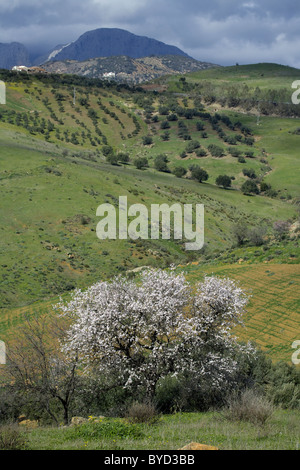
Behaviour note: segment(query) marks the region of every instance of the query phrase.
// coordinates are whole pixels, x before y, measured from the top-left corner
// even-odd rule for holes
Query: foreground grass
[[[129,431],[122,434],[111,435],[106,438],[101,437],[95,438],[85,435],[81,435],[79,428],[39,428],[28,433],[29,449],[37,450],[177,450],[192,441],[215,446],[222,450],[298,450],[300,445],[300,411],[289,411],[277,410],[264,426],[258,426],[250,423],[229,421],[221,414],[216,412],[202,413],[179,413],[172,415],[164,415],[156,425],[139,425],[138,432],[132,433],[131,425],[127,424]]]

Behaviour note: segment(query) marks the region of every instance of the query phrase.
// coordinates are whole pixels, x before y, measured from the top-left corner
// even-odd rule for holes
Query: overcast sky
[[[0,0],[0,42],[22,42],[36,54],[47,51],[57,45],[71,42],[87,31],[103,27],[115,27],[125,29],[136,34],[150,37],[177,46],[196,59],[224,65],[255,63],[260,62],[274,62],[300,68],[300,0],[261,0],[257,1],[221,0]]]

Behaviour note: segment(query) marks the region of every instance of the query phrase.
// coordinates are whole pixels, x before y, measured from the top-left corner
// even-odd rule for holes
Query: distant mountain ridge
[[[169,45],[155,39],[144,36],[139,36],[125,30],[114,28],[99,28],[99,29],[88,31],[80,36],[76,41],[64,46],[57,46],[48,56],[47,61],[54,60],[73,60],[82,61],[98,57],[127,56],[133,58],[139,58],[154,55],[180,55],[186,57],[190,56],[175,46]]]
[[[24,45],[16,42],[9,44],[0,44],[0,68],[10,69],[16,65],[30,66],[35,65],[42,65],[45,70],[50,72],[69,73],[97,78],[108,78],[103,75],[108,74],[118,81],[123,82],[140,83],[167,74],[191,72],[214,66],[214,64],[195,60],[179,48],[145,36],[140,36],[119,28],[100,28],[83,33],[76,41],[58,45],[48,52],[43,53],[40,57],[30,60],[30,53]]]
[[[125,82],[133,84],[138,84],[158,78],[164,75],[182,74],[206,69],[219,66],[206,62],[198,61],[189,57],[177,55],[155,56],[146,57],[138,58],[131,58],[127,56],[122,56],[102,57],[90,59],[83,61],[68,60],[50,61],[42,65],[43,69],[51,73],[73,74],[93,78],[107,78],[119,82]]]
[[[27,49],[23,44],[16,42],[10,43],[0,43],[0,68],[6,69],[10,69],[16,65],[26,65],[26,66],[30,65],[29,53]]]

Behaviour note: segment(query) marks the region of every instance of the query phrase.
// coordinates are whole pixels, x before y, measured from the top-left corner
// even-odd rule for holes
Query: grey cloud
[[[288,59],[293,66],[300,66],[299,48],[300,38],[300,5],[298,0],[288,0],[284,2],[277,0],[163,0],[129,0],[125,2],[120,0],[87,0],[83,2],[78,0],[2,0],[0,7],[0,42],[18,41],[35,48],[53,47],[58,44],[71,42],[86,31],[100,27],[119,27],[137,34],[148,36],[178,46],[190,55],[201,60],[207,60],[224,65],[237,62],[244,63],[263,61],[274,62],[282,62]]]

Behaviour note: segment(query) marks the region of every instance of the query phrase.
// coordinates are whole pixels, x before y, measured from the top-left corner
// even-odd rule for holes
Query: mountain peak
[[[51,52],[48,57],[48,61],[59,60],[76,60],[81,61],[99,57],[126,56],[133,58],[139,58],[154,55],[162,56],[163,55],[179,55],[189,57],[187,54],[175,46],[169,45],[155,39],[144,36],[139,36],[125,30],[117,28],[99,28],[84,33],[75,41],[65,46],[60,50]]]
[[[0,43],[0,68],[9,69],[16,65],[24,65],[28,66],[30,63],[29,55],[28,51],[24,45],[20,43],[16,42],[10,43]]]

